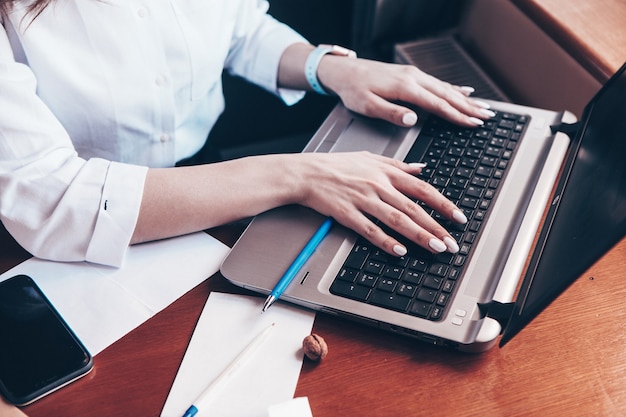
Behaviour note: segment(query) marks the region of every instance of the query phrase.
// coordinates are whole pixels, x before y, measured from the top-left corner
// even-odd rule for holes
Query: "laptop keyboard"
[[[463,210],[468,220],[465,226],[450,222],[421,202],[421,206],[436,219],[443,224],[459,244],[460,250],[457,254],[446,253],[434,254],[408,241],[395,232],[383,227],[407,246],[408,254],[401,257],[390,256],[363,238],[359,238],[330,287],[330,293],[434,321],[440,320],[444,315],[456,288],[459,284],[463,269],[491,209],[491,204],[506,173],[518,142],[529,120],[529,116],[496,112],[496,116],[485,122],[484,126],[472,129],[460,127],[433,117],[427,121],[417,141],[405,159],[406,162],[424,162],[428,165],[422,171],[421,178],[430,183]]]

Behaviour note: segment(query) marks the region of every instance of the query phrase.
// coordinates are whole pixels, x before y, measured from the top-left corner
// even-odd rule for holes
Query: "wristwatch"
[[[318,79],[317,74],[318,66],[323,56],[327,54],[352,58],[356,58],[357,56],[355,51],[336,45],[320,44],[311,52],[307,58],[305,66],[305,74],[307,81],[313,90],[318,93],[324,95],[330,95],[322,86]]]

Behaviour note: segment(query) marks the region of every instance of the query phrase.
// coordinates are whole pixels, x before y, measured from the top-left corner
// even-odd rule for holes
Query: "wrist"
[[[311,89],[319,94],[328,95],[332,92],[320,81],[319,74],[319,67],[322,59],[329,55],[344,58],[356,58],[356,53],[353,51],[343,47],[335,45],[329,45],[323,44],[318,46],[312,51],[308,55],[305,65],[305,76]]]

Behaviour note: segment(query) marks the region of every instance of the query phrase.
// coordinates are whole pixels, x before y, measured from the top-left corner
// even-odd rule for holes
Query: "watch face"
[[[344,56],[352,58],[356,58],[357,56],[355,51],[346,48],[341,46],[336,45],[332,45],[332,49],[331,53],[334,55]]]

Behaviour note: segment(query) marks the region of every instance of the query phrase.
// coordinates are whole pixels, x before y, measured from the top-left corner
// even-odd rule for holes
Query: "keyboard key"
[[[469,182],[467,178],[455,177],[451,180],[451,181],[450,185],[454,187],[459,189],[463,189],[467,186],[468,182]]]
[[[461,201],[461,206],[467,208],[474,209],[478,206],[478,202],[479,202],[477,198],[467,197],[463,197]]]
[[[402,281],[406,282],[411,284],[420,285],[423,277],[423,273],[420,273],[415,271],[409,270],[405,270],[402,276]]]
[[[472,175],[473,170],[469,168],[463,167],[459,168],[458,169],[456,175],[457,176],[463,178],[470,178]]]
[[[443,294],[442,292],[437,299],[436,304],[441,306],[445,306],[446,305],[448,300],[449,300],[449,295],[447,294]]]
[[[443,286],[442,291],[445,293],[451,293],[453,290],[455,285],[455,281],[451,280],[446,280]]]
[[[344,281],[337,280],[333,282],[333,283],[330,289],[331,293],[338,295],[344,296],[344,297],[361,301],[365,301],[368,297],[371,290],[367,287],[362,286],[348,283]]]
[[[390,257],[387,253],[379,249],[375,248],[373,248],[372,252],[369,257],[369,260],[376,261],[383,263],[386,263]]]
[[[423,288],[421,288],[418,292],[416,298],[422,301],[429,302],[427,303],[432,303],[435,299],[437,295],[437,291],[433,289]]]
[[[423,284],[424,287],[427,287],[432,289],[439,290],[443,284],[444,280],[442,277],[436,276],[427,275],[424,279]]]
[[[463,189],[459,188],[455,188],[447,187],[443,193],[444,196],[450,200],[454,202],[454,201],[458,201],[461,196],[463,193]]]
[[[349,268],[342,268],[342,269],[337,276],[337,278],[347,282],[354,282],[359,273],[358,272],[357,270]]]
[[[398,281],[389,279],[384,279],[380,280],[377,286],[377,289],[390,293],[395,291]]]
[[[481,197],[483,193],[483,189],[479,187],[472,185],[467,188],[465,195],[470,197],[481,198]]]
[[[494,172],[493,168],[491,168],[484,166],[479,166],[476,171],[476,174],[480,176],[489,177],[491,177],[492,176]]]
[[[350,268],[357,269],[361,269],[368,255],[370,250],[370,246],[364,245],[356,245],[348,257],[345,263],[345,266]]]
[[[400,296],[393,294],[378,293],[374,293],[371,298],[370,301],[372,304],[399,311],[406,311],[411,300],[410,298]]]
[[[356,283],[369,288],[373,288],[378,280],[378,276],[367,273],[360,273],[357,278]]]
[[[428,317],[429,313],[430,313],[431,305],[427,303],[417,301],[413,303],[409,309],[409,313],[420,317]]]
[[[400,283],[397,289],[396,294],[400,295],[401,296],[412,298],[415,294],[417,290],[417,286],[412,284],[406,283]]]
[[[480,164],[480,165],[493,168],[494,167],[499,164],[498,158],[491,156],[486,156],[481,159]]]
[[[448,278],[453,280],[457,280],[460,274],[460,272],[458,268],[451,268],[449,274],[448,273]]]
[[[436,254],[434,260],[438,263],[445,264],[449,264],[451,263],[454,256],[454,254],[448,252],[444,252],[442,253]]]
[[[478,159],[474,158],[470,158],[466,157],[461,160],[461,166],[464,167],[472,169],[476,168],[476,167],[478,164]]]
[[[430,182],[432,186],[443,188],[447,186],[449,182],[449,178],[436,175]]]
[[[443,309],[439,307],[435,306],[434,306],[430,314],[429,318],[432,320],[438,320],[442,317],[443,313]]]
[[[363,269],[367,272],[378,275],[381,273],[384,266],[384,264],[378,261],[372,260],[371,261],[367,261]]]
[[[414,258],[412,259],[411,259],[407,266],[408,269],[415,271],[424,272],[428,269],[428,264],[424,259]]]
[[[471,185],[482,188],[485,188],[488,182],[488,179],[484,177],[473,177],[471,181]]]
[[[449,268],[447,265],[441,264],[433,264],[429,269],[429,274],[431,274],[439,277],[443,277],[447,275]]]
[[[403,270],[402,268],[392,266],[389,266],[385,267],[383,272],[383,276],[392,279],[398,279],[401,277]]]

